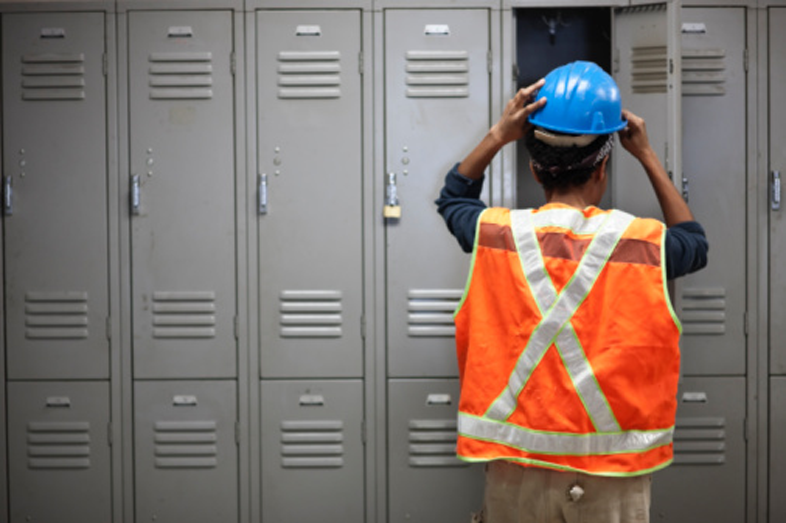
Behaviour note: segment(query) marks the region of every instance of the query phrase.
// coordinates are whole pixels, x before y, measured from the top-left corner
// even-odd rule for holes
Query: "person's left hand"
[[[520,89],[512,99],[507,104],[498,122],[492,127],[491,132],[495,137],[503,145],[519,139],[526,135],[532,125],[527,119],[529,115],[535,112],[546,104],[547,100],[543,98],[535,102],[533,100],[538,89],[544,85],[545,79],[541,79],[525,88]]]

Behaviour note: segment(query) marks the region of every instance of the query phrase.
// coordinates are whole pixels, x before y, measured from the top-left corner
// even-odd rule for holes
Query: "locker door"
[[[259,166],[258,181],[261,374],[265,377],[358,377],[362,375],[361,317],[362,313],[362,103],[359,58],[361,40],[359,11],[265,11],[257,14],[258,156]]]
[[[746,46],[745,27],[745,12],[743,8],[683,8],[682,13],[682,80],[683,192],[696,218],[705,227],[711,247],[708,267],[698,273],[685,277],[679,290],[678,313],[683,325],[682,352],[682,367],[684,375],[745,374],[745,344],[744,317],[746,309],[746,100],[746,77],[743,60]]]
[[[394,379],[389,381],[388,439],[389,445],[388,465],[389,475],[389,519],[390,523],[407,522],[470,521],[470,514],[481,510],[485,477],[482,465],[471,465],[456,458],[457,423],[456,419],[459,395],[458,380],[424,380]]]
[[[651,144],[669,173],[681,172],[678,163],[679,155],[678,128],[680,120],[680,102],[679,63],[677,29],[678,12],[674,2],[640,5],[615,10],[613,29],[614,66],[613,75],[619,87],[623,105],[645,119]],[[611,180],[613,206],[640,216],[662,218],[662,214],[650,184],[638,161],[619,146],[613,157]]]
[[[186,11],[178,12],[133,12],[129,14],[130,183],[132,215],[132,248],[134,369],[136,378],[197,377],[230,377],[235,375],[236,344],[233,327],[236,307],[234,116],[231,64],[233,33],[231,13]]]
[[[651,518],[653,522],[718,521],[745,522],[746,451],[745,436],[745,377],[703,377],[686,379],[681,383],[678,395],[679,402],[674,439],[674,461],[671,466],[653,475]]]
[[[769,144],[770,176],[773,181],[777,175],[780,184],[780,177],[786,174],[786,88],[786,55],[783,51],[786,47],[786,35],[783,30],[786,19],[786,7],[771,7],[769,11],[769,132]],[[772,374],[786,375],[786,296],[786,274],[783,269],[783,261],[786,250],[786,220],[784,203],[777,204],[771,203],[770,222],[770,283],[769,287],[770,299],[770,370]]]
[[[345,521],[364,521],[364,477],[362,432],[363,412],[363,393],[361,380],[345,381],[263,381],[261,387],[262,428],[261,435],[262,465],[262,521],[268,522]]]
[[[385,10],[385,63],[386,81],[385,104],[385,175],[394,176],[401,208],[401,219],[388,219],[386,230],[388,342],[388,368],[391,376],[457,376],[452,314],[461,297],[467,276],[470,257],[464,254],[447,229],[434,204],[448,170],[476,145],[490,126],[489,60],[489,15],[487,10]]]
[[[8,376],[12,379],[80,379],[109,377],[109,349],[106,330],[108,303],[106,84],[102,68],[104,52],[104,16],[99,13],[59,13],[55,14],[7,14],[3,16],[3,145],[6,319],[8,346]]]
[[[238,457],[235,436],[237,416],[235,381],[181,381],[177,382],[135,382],[135,484],[136,522],[179,523],[186,521],[198,521],[230,523],[238,521]]]
[[[14,522],[31,521],[51,522],[60,521],[76,521],[88,523],[105,523],[112,520],[110,451],[107,436],[109,420],[109,387],[107,383],[47,382],[12,382],[8,384],[10,520]]]

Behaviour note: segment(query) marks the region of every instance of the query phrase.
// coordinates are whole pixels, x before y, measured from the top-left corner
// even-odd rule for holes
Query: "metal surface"
[[[388,443],[389,519],[390,523],[405,522],[470,521],[472,512],[478,512],[482,505],[484,477],[483,465],[470,465],[458,459],[455,453],[459,385],[457,380],[432,380],[390,379],[388,387]]]
[[[682,121],[683,169],[690,183],[691,211],[706,231],[710,247],[707,268],[679,280],[677,313],[683,323],[682,352],[682,375],[744,375],[746,356],[745,314],[747,309],[746,296],[746,162],[747,158],[746,105],[746,75],[743,62],[746,45],[745,13],[743,8],[682,8],[682,82],[683,86]]]
[[[134,386],[135,509],[137,521],[179,522],[184,521],[219,521],[229,523],[238,522],[238,453],[236,441],[237,406],[235,381],[205,381],[147,382],[137,381]]]
[[[183,11],[179,12],[133,12],[129,14],[130,144],[130,172],[141,176],[140,189],[144,195],[139,215],[132,217],[132,276],[134,373],[136,378],[231,377],[236,374],[236,346],[234,323],[236,313],[235,200],[233,89],[231,62],[233,26],[230,12]]]
[[[679,57],[675,56],[676,44],[671,39],[671,21],[673,5],[664,3],[615,10],[614,17],[613,38],[614,56],[612,73],[619,86],[623,105],[645,119],[651,144],[670,176],[674,179],[674,173],[681,173],[677,162],[679,143],[674,129],[678,111],[680,87],[674,79],[679,77]],[[649,182],[638,161],[620,147],[614,154],[611,174],[612,206],[640,216],[662,219],[660,208]]]
[[[13,186],[13,196],[6,190],[6,207],[13,202],[13,214],[5,217],[5,292],[8,378],[15,379],[52,379],[107,378],[109,371],[109,345],[107,337],[108,298],[106,82],[102,69],[104,50],[104,16],[100,13],[4,14],[3,18],[3,142],[6,188]]]
[[[771,186],[771,210],[775,211],[780,210],[781,204],[782,187],[781,186],[781,176],[780,171],[772,171]]]
[[[457,376],[452,314],[460,299],[466,282],[469,260],[446,228],[434,205],[445,175],[455,162],[460,161],[482,137],[489,127],[489,12],[482,9],[460,10],[389,10],[385,12],[385,172],[377,174],[383,184],[387,173],[396,173],[398,199],[402,202],[400,220],[388,220],[386,230],[387,326],[388,372],[390,376]],[[428,31],[439,26],[443,32]]]
[[[362,232],[362,98],[360,66],[361,40],[360,11],[263,11],[256,14],[257,44],[256,80],[257,90],[258,171],[268,173],[269,211],[258,220],[259,257],[260,337],[260,370],[263,377],[360,377],[362,373]]]
[[[667,468],[653,475],[651,518],[653,522],[710,521],[745,521],[746,450],[745,433],[745,379],[741,377],[704,377],[683,379],[678,394],[678,408],[674,440],[674,463]]]
[[[261,385],[262,521],[364,521],[363,403],[362,381],[358,380],[318,381],[263,381]]]
[[[111,520],[111,470],[109,440],[109,385],[105,382],[82,383],[76,382],[13,382],[8,384],[8,431],[10,487],[10,521],[77,521],[89,523],[105,523]]]

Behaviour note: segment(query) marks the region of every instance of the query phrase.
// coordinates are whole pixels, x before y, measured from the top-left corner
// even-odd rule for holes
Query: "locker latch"
[[[397,219],[401,217],[401,209],[397,195],[396,174],[391,172],[387,174],[388,178],[386,186],[385,199],[385,205],[383,211],[384,218]]]
[[[5,215],[9,216],[13,214],[13,191],[12,176],[4,176],[4,185],[3,192],[4,202],[3,206]]]
[[[682,194],[683,198],[686,203],[689,203],[689,182],[687,178],[683,176],[682,181]]]
[[[268,212],[268,181],[267,174],[263,173],[258,176],[258,211],[260,215],[266,215]]]
[[[771,190],[771,206],[772,210],[779,210],[781,202],[781,180],[780,171],[772,171]]]
[[[141,183],[139,175],[132,175],[131,180],[131,190],[130,195],[131,213],[134,215],[139,215],[141,206]]]

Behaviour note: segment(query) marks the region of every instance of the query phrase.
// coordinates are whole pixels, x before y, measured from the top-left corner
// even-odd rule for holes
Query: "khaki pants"
[[[651,475],[618,478],[595,476],[578,473],[554,471],[535,467],[526,467],[504,461],[489,462],[486,469],[486,486],[483,512],[473,520],[485,523],[649,523]]]

